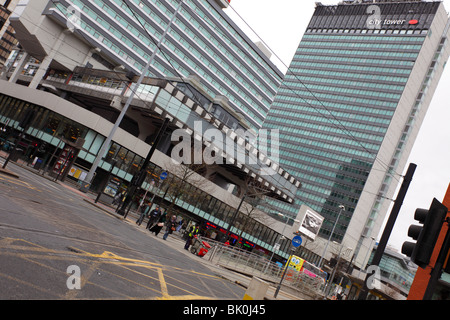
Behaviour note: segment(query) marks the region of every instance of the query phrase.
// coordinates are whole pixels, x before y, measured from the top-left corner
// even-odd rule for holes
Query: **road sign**
[[[160,179],[162,180],[166,179],[168,174],[166,173],[168,172],[162,172],[160,175]]]
[[[299,236],[295,236],[292,240],[292,244],[294,247],[298,247],[300,246],[302,242],[302,238]]]

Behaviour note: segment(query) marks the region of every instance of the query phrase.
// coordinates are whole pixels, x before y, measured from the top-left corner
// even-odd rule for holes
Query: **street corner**
[[[0,174],[6,175],[11,177],[19,179],[21,177],[15,173],[7,169],[0,168]]]

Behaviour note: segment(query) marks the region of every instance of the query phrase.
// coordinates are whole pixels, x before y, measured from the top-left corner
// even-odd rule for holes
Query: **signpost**
[[[281,278],[279,285],[278,285],[274,295],[274,298],[276,298],[280,290],[282,282],[286,274],[287,269],[289,268],[289,264],[291,263],[292,255],[289,258],[289,259],[286,264],[285,269]],[[302,238],[299,236],[295,236],[292,240],[292,245],[296,248],[300,246],[302,242]]]

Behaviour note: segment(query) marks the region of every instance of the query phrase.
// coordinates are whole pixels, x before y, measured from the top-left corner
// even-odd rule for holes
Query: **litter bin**
[[[33,162],[33,168],[37,170],[40,170],[42,166],[43,160],[44,159],[39,158],[35,158],[35,160]]]

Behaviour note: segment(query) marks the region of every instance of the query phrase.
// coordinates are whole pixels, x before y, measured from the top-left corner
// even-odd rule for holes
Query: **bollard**
[[[244,295],[243,300],[263,300],[269,287],[269,283],[266,282],[258,278],[254,277],[253,277]]]

